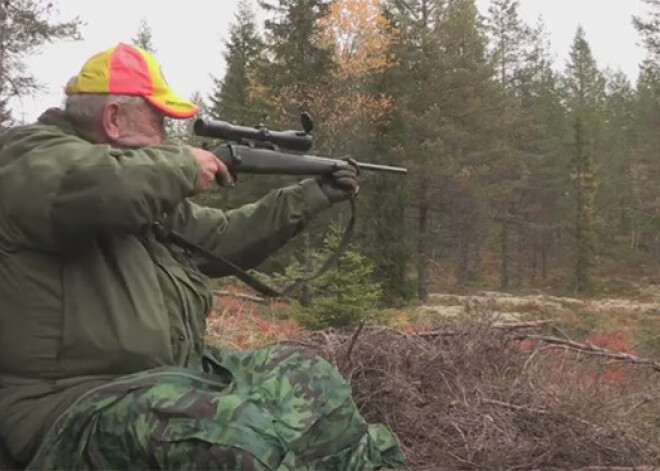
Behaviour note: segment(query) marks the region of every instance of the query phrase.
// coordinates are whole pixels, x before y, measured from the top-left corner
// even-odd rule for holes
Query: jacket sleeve
[[[95,145],[75,136],[62,133],[51,127],[39,127],[35,130],[19,133],[6,141],[0,153],[0,242],[16,245],[25,245],[46,250],[61,251],[91,236],[106,233],[127,233],[139,231],[149,225],[161,215],[172,210],[193,192],[198,169],[188,147],[178,146],[159,146],[134,149],[120,149],[105,145]]]
[[[217,209],[199,206],[191,202],[184,202],[170,220],[169,226],[188,240],[203,247],[245,269],[254,267],[285,244],[305,227],[314,215],[332,205],[314,180],[310,179],[294,185],[271,192],[255,203],[225,212]],[[201,270],[208,276],[217,277],[228,275],[219,268],[207,262],[198,264]]]

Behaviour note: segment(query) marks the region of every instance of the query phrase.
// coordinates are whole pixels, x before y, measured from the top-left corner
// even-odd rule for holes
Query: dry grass
[[[464,315],[448,319],[410,323],[410,317],[403,311],[392,312],[393,327],[366,326],[358,331],[302,332],[291,322],[277,320],[277,316],[258,314],[259,308],[248,302],[223,300],[224,309],[209,324],[224,337],[223,344],[241,348],[253,348],[278,341],[306,346],[319,352],[336,366],[351,384],[356,402],[367,421],[385,423],[395,432],[412,468],[459,470],[518,470],[609,469],[614,466],[627,470],[660,462],[660,376],[651,366],[634,363],[636,351],[620,332],[586,337],[586,350],[579,351],[569,346],[540,341],[539,336],[560,335],[556,328],[544,323],[521,329],[521,323],[512,327],[486,307],[479,305]],[[622,361],[611,357],[597,356],[594,352],[620,352]]]
[[[447,320],[435,327],[433,336],[420,336],[386,328],[365,328],[358,337],[348,333],[307,333],[306,341],[337,366],[353,386],[356,401],[367,421],[386,423],[397,435],[411,465],[425,468],[442,465],[442,469],[494,470],[573,469],[588,466],[636,466],[660,463],[659,417],[660,382],[654,373],[636,366],[612,364],[583,353],[579,355],[530,341],[514,340],[521,334],[494,328],[487,316]]]
[[[257,348],[264,345],[296,337],[300,334],[300,329],[296,321],[289,319],[281,319],[277,313],[287,307],[283,305],[271,304],[267,306],[261,306],[238,292],[234,295],[222,296],[221,302],[217,303],[215,310],[210,313],[207,319],[207,331],[206,340],[207,344],[222,348],[227,348],[243,350]]]

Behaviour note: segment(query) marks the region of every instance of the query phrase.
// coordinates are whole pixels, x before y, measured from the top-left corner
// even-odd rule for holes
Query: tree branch
[[[660,363],[649,359],[639,357],[628,353],[618,352],[599,347],[589,343],[583,343],[561,338],[537,335],[530,335],[520,334],[515,337],[518,340],[530,340],[542,342],[552,345],[558,345],[570,350],[578,351],[582,353],[609,358],[650,367],[655,371],[660,372]]]
[[[227,291],[213,291],[212,294],[217,297],[231,297],[257,303],[260,304],[267,305],[268,303],[265,298],[249,295]]]

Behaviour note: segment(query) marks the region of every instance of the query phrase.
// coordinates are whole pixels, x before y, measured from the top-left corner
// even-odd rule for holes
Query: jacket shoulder
[[[13,148],[14,146],[29,147],[35,146],[47,139],[50,139],[67,136],[67,134],[56,126],[39,123],[18,126],[5,131],[4,133],[0,134],[0,154],[4,154],[6,150]]]

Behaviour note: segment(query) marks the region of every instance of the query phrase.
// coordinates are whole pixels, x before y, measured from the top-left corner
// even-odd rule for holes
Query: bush
[[[341,327],[368,320],[377,320],[376,304],[383,294],[380,284],[372,281],[373,265],[366,257],[349,247],[339,257],[336,263],[317,278],[302,283],[302,293],[293,311],[293,315],[306,329],[320,329]],[[289,281],[308,278],[327,260],[336,252],[341,242],[342,232],[338,226],[332,226],[330,233],[325,238],[323,248],[312,252],[304,265],[297,261],[287,268],[285,278]]]

